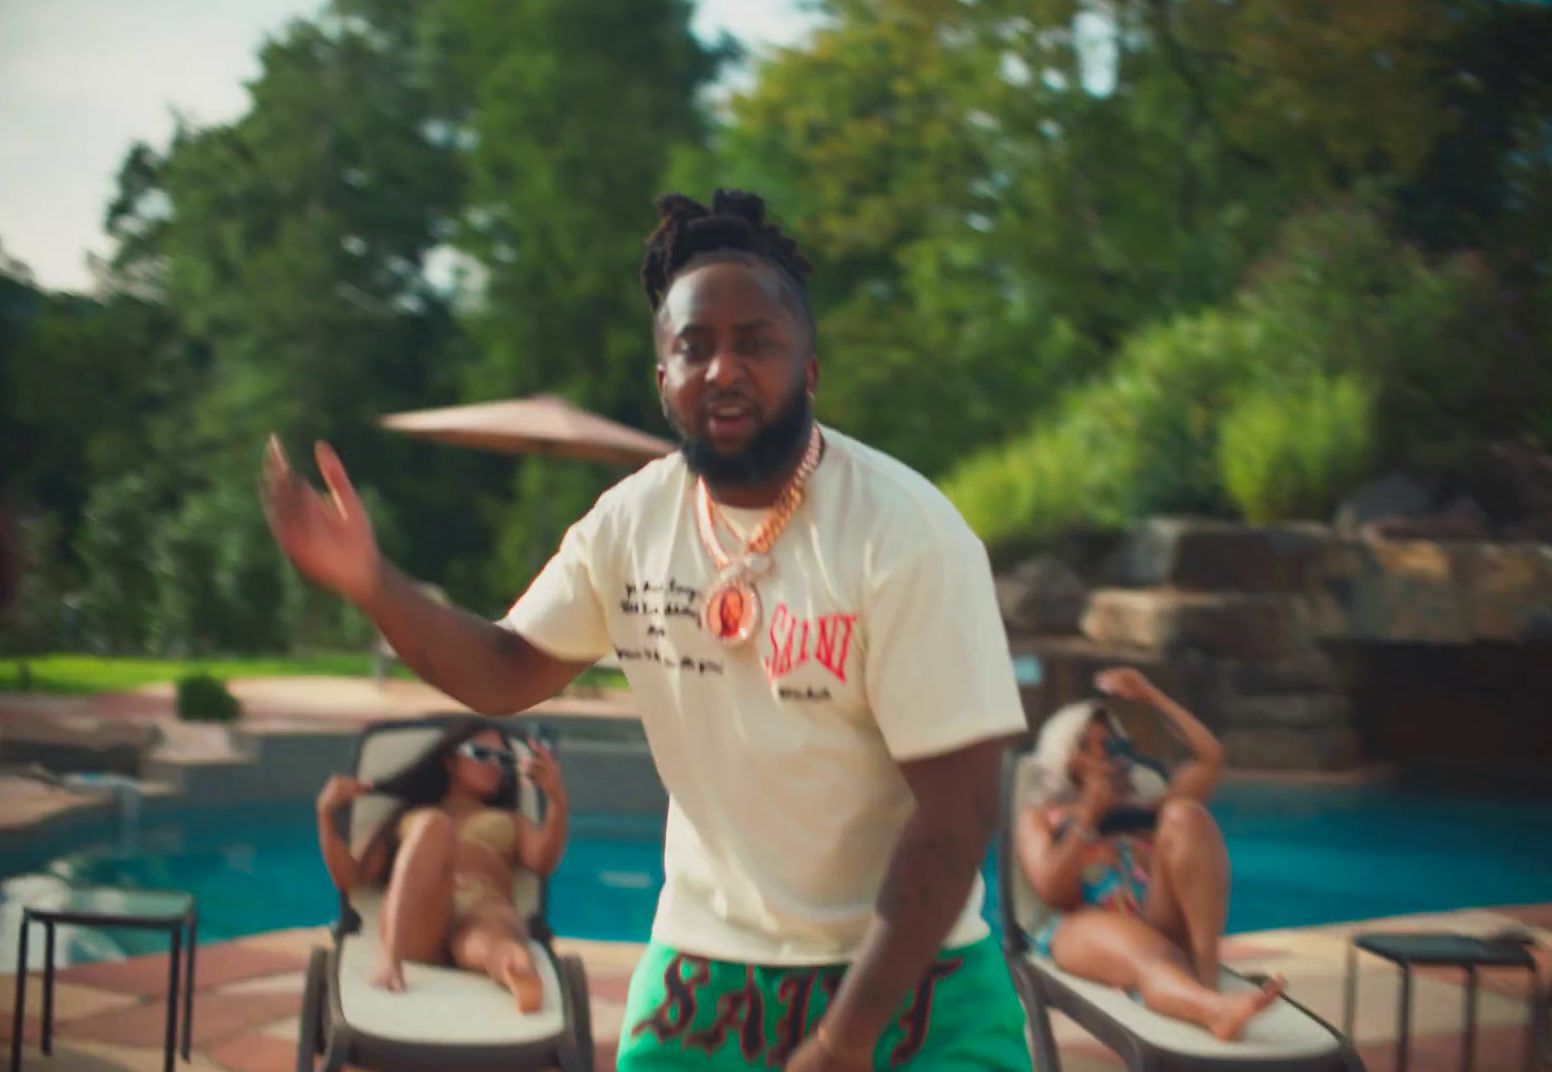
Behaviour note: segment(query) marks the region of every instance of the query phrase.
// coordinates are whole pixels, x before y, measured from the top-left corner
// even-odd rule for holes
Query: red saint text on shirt
[[[810,619],[800,619],[793,615],[786,604],[782,603],[773,610],[768,633],[770,653],[764,661],[768,679],[775,680],[799,668],[813,658],[843,684],[846,680],[846,662],[856,621],[857,614],[829,614]]]

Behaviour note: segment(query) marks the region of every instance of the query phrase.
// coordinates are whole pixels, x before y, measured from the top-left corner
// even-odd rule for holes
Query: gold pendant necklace
[[[822,436],[815,422],[802,461],[764,519],[747,540],[737,561],[724,550],[717,529],[719,515],[704,478],[698,479],[696,490],[697,527],[703,544],[718,573],[706,596],[701,617],[703,627],[722,644],[731,648],[748,642],[759,626],[763,611],[755,580],[771,570],[770,549],[803,500],[807,481],[817,467],[822,449]]]

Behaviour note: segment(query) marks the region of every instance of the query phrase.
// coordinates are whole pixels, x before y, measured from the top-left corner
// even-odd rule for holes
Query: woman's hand
[[[1170,795],[1186,797],[1204,803],[1209,800],[1219,780],[1224,762],[1224,750],[1214,734],[1189,711],[1171,698],[1134,668],[1123,667],[1106,670],[1095,676],[1095,684],[1100,690],[1120,698],[1145,702],[1157,709],[1190,750],[1191,758],[1177,768],[1170,781]]]
[[[330,776],[317,799],[317,808],[320,815],[331,816],[343,807],[363,795],[372,791],[372,786],[370,782],[343,775]]]
[[[317,799],[318,831],[322,855],[331,878],[338,889],[347,893],[363,878],[363,864],[369,881],[375,879],[384,861],[381,842],[376,842],[376,852],[369,848],[366,860],[357,862],[336,824],[335,816],[341,808],[372,790],[372,783],[345,775],[330,776]]]
[[[1075,757],[1074,764],[1080,767],[1078,772],[1082,788],[1077,811],[1079,823],[1092,827],[1119,802],[1120,796],[1113,767],[1109,762],[1092,759],[1088,757]]]
[[[530,742],[530,756],[521,762],[521,773],[546,795],[550,804],[541,826],[536,827],[520,814],[517,820],[521,833],[518,858],[523,867],[541,876],[553,873],[564,852],[569,824],[566,791],[558,763],[548,749],[537,742]]]
[[[1155,704],[1161,694],[1160,690],[1137,669],[1129,667],[1118,667],[1102,671],[1095,676],[1094,683],[1098,691],[1123,699]]]
[[[531,745],[531,756],[523,761],[521,767],[522,773],[549,797],[553,800],[565,800],[566,790],[559,766],[552,753],[543,745],[536,742]]]

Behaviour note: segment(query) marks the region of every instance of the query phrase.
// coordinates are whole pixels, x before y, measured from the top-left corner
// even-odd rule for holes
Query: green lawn
[[[221,679],[300,676],[332,676],[365,677],[371,674],[372,660],[368,654],[346,653],[314,656],[226,657],[179,660],[63,654],[51,654],[23,660],[0,658],[0,692],[21,690],[21,663],[26,662],[33,691],[60,694],[81,694],[132,690],[145,685],[172,682],[191,673],[207,673]],[[625,687],[622,674],[595,668],[584,672],[577,682],[612,687]],[[390,667],[390,677],[412,679],[414,675],[397,662]]]
[[[24,660],[0,659],[0,691],[15,691],[21,688],[20,664],[24,661],[30,671],[32,691],[71,694],[132,690],[148,684],[172,682],[188,674],[203,672],[219,678],[302,676],[368,676],[371,672],[371,657],[365,654],[349,653],[300,657],[219,657],[183,660],[60,654],[52,654]],[[394,677],[412,677],[403,667],[395,665],[391,670]]]

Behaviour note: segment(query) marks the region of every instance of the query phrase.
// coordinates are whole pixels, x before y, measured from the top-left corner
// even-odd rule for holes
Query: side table
[[[1534,960],[1523,944],[1442,932],[1420,933],[1373,933],[1354,935],[1348,949],[1344,998],[1344,1033],[1352,1038],[1357,1002],[1356,960],[1359,949],[1397,964],[1401,972],[1395,1069],[1402,1072],[1407,1068],[1410,1032],[1412,967],[1455,967],[1464,970],[1466,980],[1461,1068],[1467,1072],[1473,1067],[1477,1003],[1477,969],[1481,967],[1519,968],[1530,972],[1529,1025],[1524,1063],[1525,1072],[1531,1072],[1535,1058],[1535,1023],[1536,972]]]
[[[190,1059],[193,992],[197,937],[197,911],[194,897],[187,893],[101,888],[97,889],[64,889],[28,899],[24,904],[20,926],[11,1048],[11,1072],[20,1072],[25,1009],[29,930],[33,923],[43,924],[45,944],[41,1050],[47,1056],[52,1048],[55,928],[62,923],[93,927],[166,930],[170,938],[164,1072],[174,1072],[180,993],[180,965],[182,969],[182,1054],[185,1061]]]

